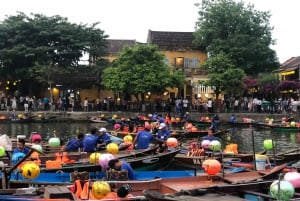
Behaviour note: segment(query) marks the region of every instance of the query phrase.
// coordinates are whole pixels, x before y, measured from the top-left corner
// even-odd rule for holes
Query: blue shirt
[[[128,174],[128,178],[131,180],[135,180],[135,174],[133,169],[130,165],[130,164],[124,161],[122,161],[121,170],[127,170]]]
[[[24,147],[21,151],[19,148],[15,148],[13,151],[13,154],[17,153],[21,152],[19,153],[24,153],[26,156],[29,152],[31,150],[27,147]]]
[[[211,141],[216,140],[218,139],[214,136],[208,136],[208,135],[204,137],[203,136],[203,140],[208,140]]]
[[[235,122],[236,118],[233,114],[230,118],[230,122],[233,123]]]
[[[96,136],[91,134],[87,134],[84,136],[83,143],[83,151],[86,152],[95,152],[97,147],[97,142],[98,136]]]
[[[158,135],[158,139],[166,141],[169,137],[170,135],[170,131],[168,130],[159,130],[158,133],[157,137]]]
[[[78,151],[79,148],[83,148],[83,140],[79,140],[75,138],[72,138],[67,144],[64,149],[65,149],[65,151],[69,152],[74,151]]]
[[[107,145],[107,144],[111,143],[111,139],[109,134],[108,133],[104,133],[104,134],[98,136],[97,143],[101,144],[104,143]]]
[[[215,121],[213,120],[212,119],[211,125],[211,129],[214,134],[217,130],[217,125]]]
[[[154,139],[153,135],[148,131],[145,130],[141,131],[137,134],[137,147],[135,148],[140,149],[146,149],[148,148],[151,141],[151,140],[155,140]]]

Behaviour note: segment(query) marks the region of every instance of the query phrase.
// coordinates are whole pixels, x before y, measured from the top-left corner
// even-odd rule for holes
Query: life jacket
[[[91,190],[90,189],[91,184],[89,183],[91,182],[87,181],[84,183],[84,185],[80,194],[80,198],[82,199],[86,199],[84,200],[88,199],[92,200],[96,200],[96,199],[93,195]]]
[[[119,145],[121,146],[125,146],[129,144],[131,145],[129,146],[124,150],[129,151],[133,150],[134,146],[133,147],[133,143],[129,142],[124,142]]]
[[[101,199],[105,200],[106,199],[110,199],[116,201],[121,200],[117,198],[119,197],[118,196],[116,192],[111,192],[109,193],[105,196],[102,198]]]
[[[73,184],[74,188],[73,187],[72,191],[76,197],[80,198],[80,195],[83,189],[83,186],[85,182],[78,179],[74,182],[74,186]]]
[[[127,133],[129,132],[129,126],[124,126],[122,132]]]

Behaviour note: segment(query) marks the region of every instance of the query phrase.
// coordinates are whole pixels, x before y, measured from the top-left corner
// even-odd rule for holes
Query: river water
[[[245,127],[225,128],[221,129],[229,129],[230,131],[228,134],[222,137],[223,143],[225,145],[229,143],[238,143],[238,150],[242,152],[253,153],[253,151],[258,152],[263,150],[263,141],[266,139],[274,139],[276,146],[276,151],[282,151],[282,152],[300,147],[300,133],[284,132],[279,133],[269,128],[248,127],[244,126]],[[100,123],[59,122],[53,123],[6,123],[0,124],[0,134],[7,134],[11,137],[17,137],[17,135],[24,135],[28,138],[32,132],[36,132],[40,133],[45,140],[49,139],[51,137],[56,136],[62,138],[65,142],[71,137],[76,137],[79,132],[86,133],[93,127],[106,127],[109,131],[113,127],[110,125]]]

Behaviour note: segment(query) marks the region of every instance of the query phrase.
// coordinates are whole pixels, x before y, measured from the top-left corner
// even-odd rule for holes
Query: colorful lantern
[[[54,138],[50,138],[48,142],[50,147],[59,147],[60,145],[60,139],[56,137],[52,137]]]
[[[109,183],[108,183],[104,181],[97,181],[93,183],[92,188],[92,195],[97,199],[101,199],[109,193],[111,192],[111,189]]]
[[[290,182],[282,180],[281,181],[277,180],[273,182],[270,187],[270,193],[273,198],[283,201],[287,201],[291,199],[293,196],[295,192],[295,190],[293,186]]]
[[[43,152],[42,146],[38,144],[34,144],[33,146],[32,144],[32,148],[40,152]]]
[[[113,159],[115,159],[115,157],[111,154],[107,153],[105,154],[101,154],[101,156],[99,158],[99,164],[103,169],[107,169],[108,167],[108,162]]]
[[[220,151],[221,149],[221,144],[218,140],[214,140],[210,142],[209,146],[210,150],[215,151]]]
[[[209,140],[203,140],[201,143],[202,148],[207,149],[209,148],[210,142]]]
[[[125,135],[123,139],[124,141],[125,142],[130,142],[130,144],[133,140],[133,137],[130,135],[126,135],[126,137]]]
[[[109,153],[114,155],[118,153],[119,152],[119,148],[117,144],[115,143],[109,143],[106,147],[106,151]]]
[[[21,173],[24,178],[32,180],[33,179],[37,177],[38,175],[39,177],[40,171],[40,167],[36,164],[32,162],[27,162],[29,163],[25,163],[21,169]]]
[[[272,139],[267,139],[265,140],[264,140],[263,144],[265,149],[268,150],[274,149],[273,148],[273,143],[275,146],[275,141],[274,143]]]
[[[167,146],[171,148],[176,148],[178,145],[178,140],[176,139],[177,138],[171,137],[167,139],[166,142]]]
[[[295,188],[300,188],[300,173],[298,172],[289,172],[284,175],[284,180],[290,182],[293,186]]]
[[[290,122],[290,126],[293,127],[297,126],[296,125],[296,123],[297,122],[294,121]]]
[[[0,157],[2,157],[6,155],[5,150],[6,149],[2,146],[0,146]]]
[[[95,163],[99,161],[99,157],[101,156],[101,153],[94,153],[90,154],[89,158],[89,162],[94,164]]]
[[[204,161],[202,166],[205,171],[208,175],[214,175],[220,172],[221,168],[221,165],[219,161],[215,159],[208,159]]]

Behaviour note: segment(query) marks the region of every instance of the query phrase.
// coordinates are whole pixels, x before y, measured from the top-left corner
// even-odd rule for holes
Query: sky
[[[0,17],[0,21],[3,21],[7,16],[16,15],[18,11],[23,12],[28,15],[31,13],[35,13],[43,14],[47,16],[59,15],[68,18],[69,22],[76,23],[91,24],[96,22],[100,22],[98,28],[103,29],[110,39],[131,39],[140,42],[146,42],[147,36],[149,30],[158,31],[195,31],[195,25],[198,15],[198,8],[194,5],[202,0],[87,0],[83,1],[75,0],[10,0],[1,2]],[[285,0],[284,2],[277,0],[244,0],[244,2],[253,4],[255,9],[261,11],[270,11],[271,15],[270,21],[270,25],[274,27],[272,34],[272,38],[276,40],[276,45],[270,47],[276,51],[280,64],[292,57],[296,56],[300,56],[300,27],[298,24],[298,15],[300,4],[300,0]]]

